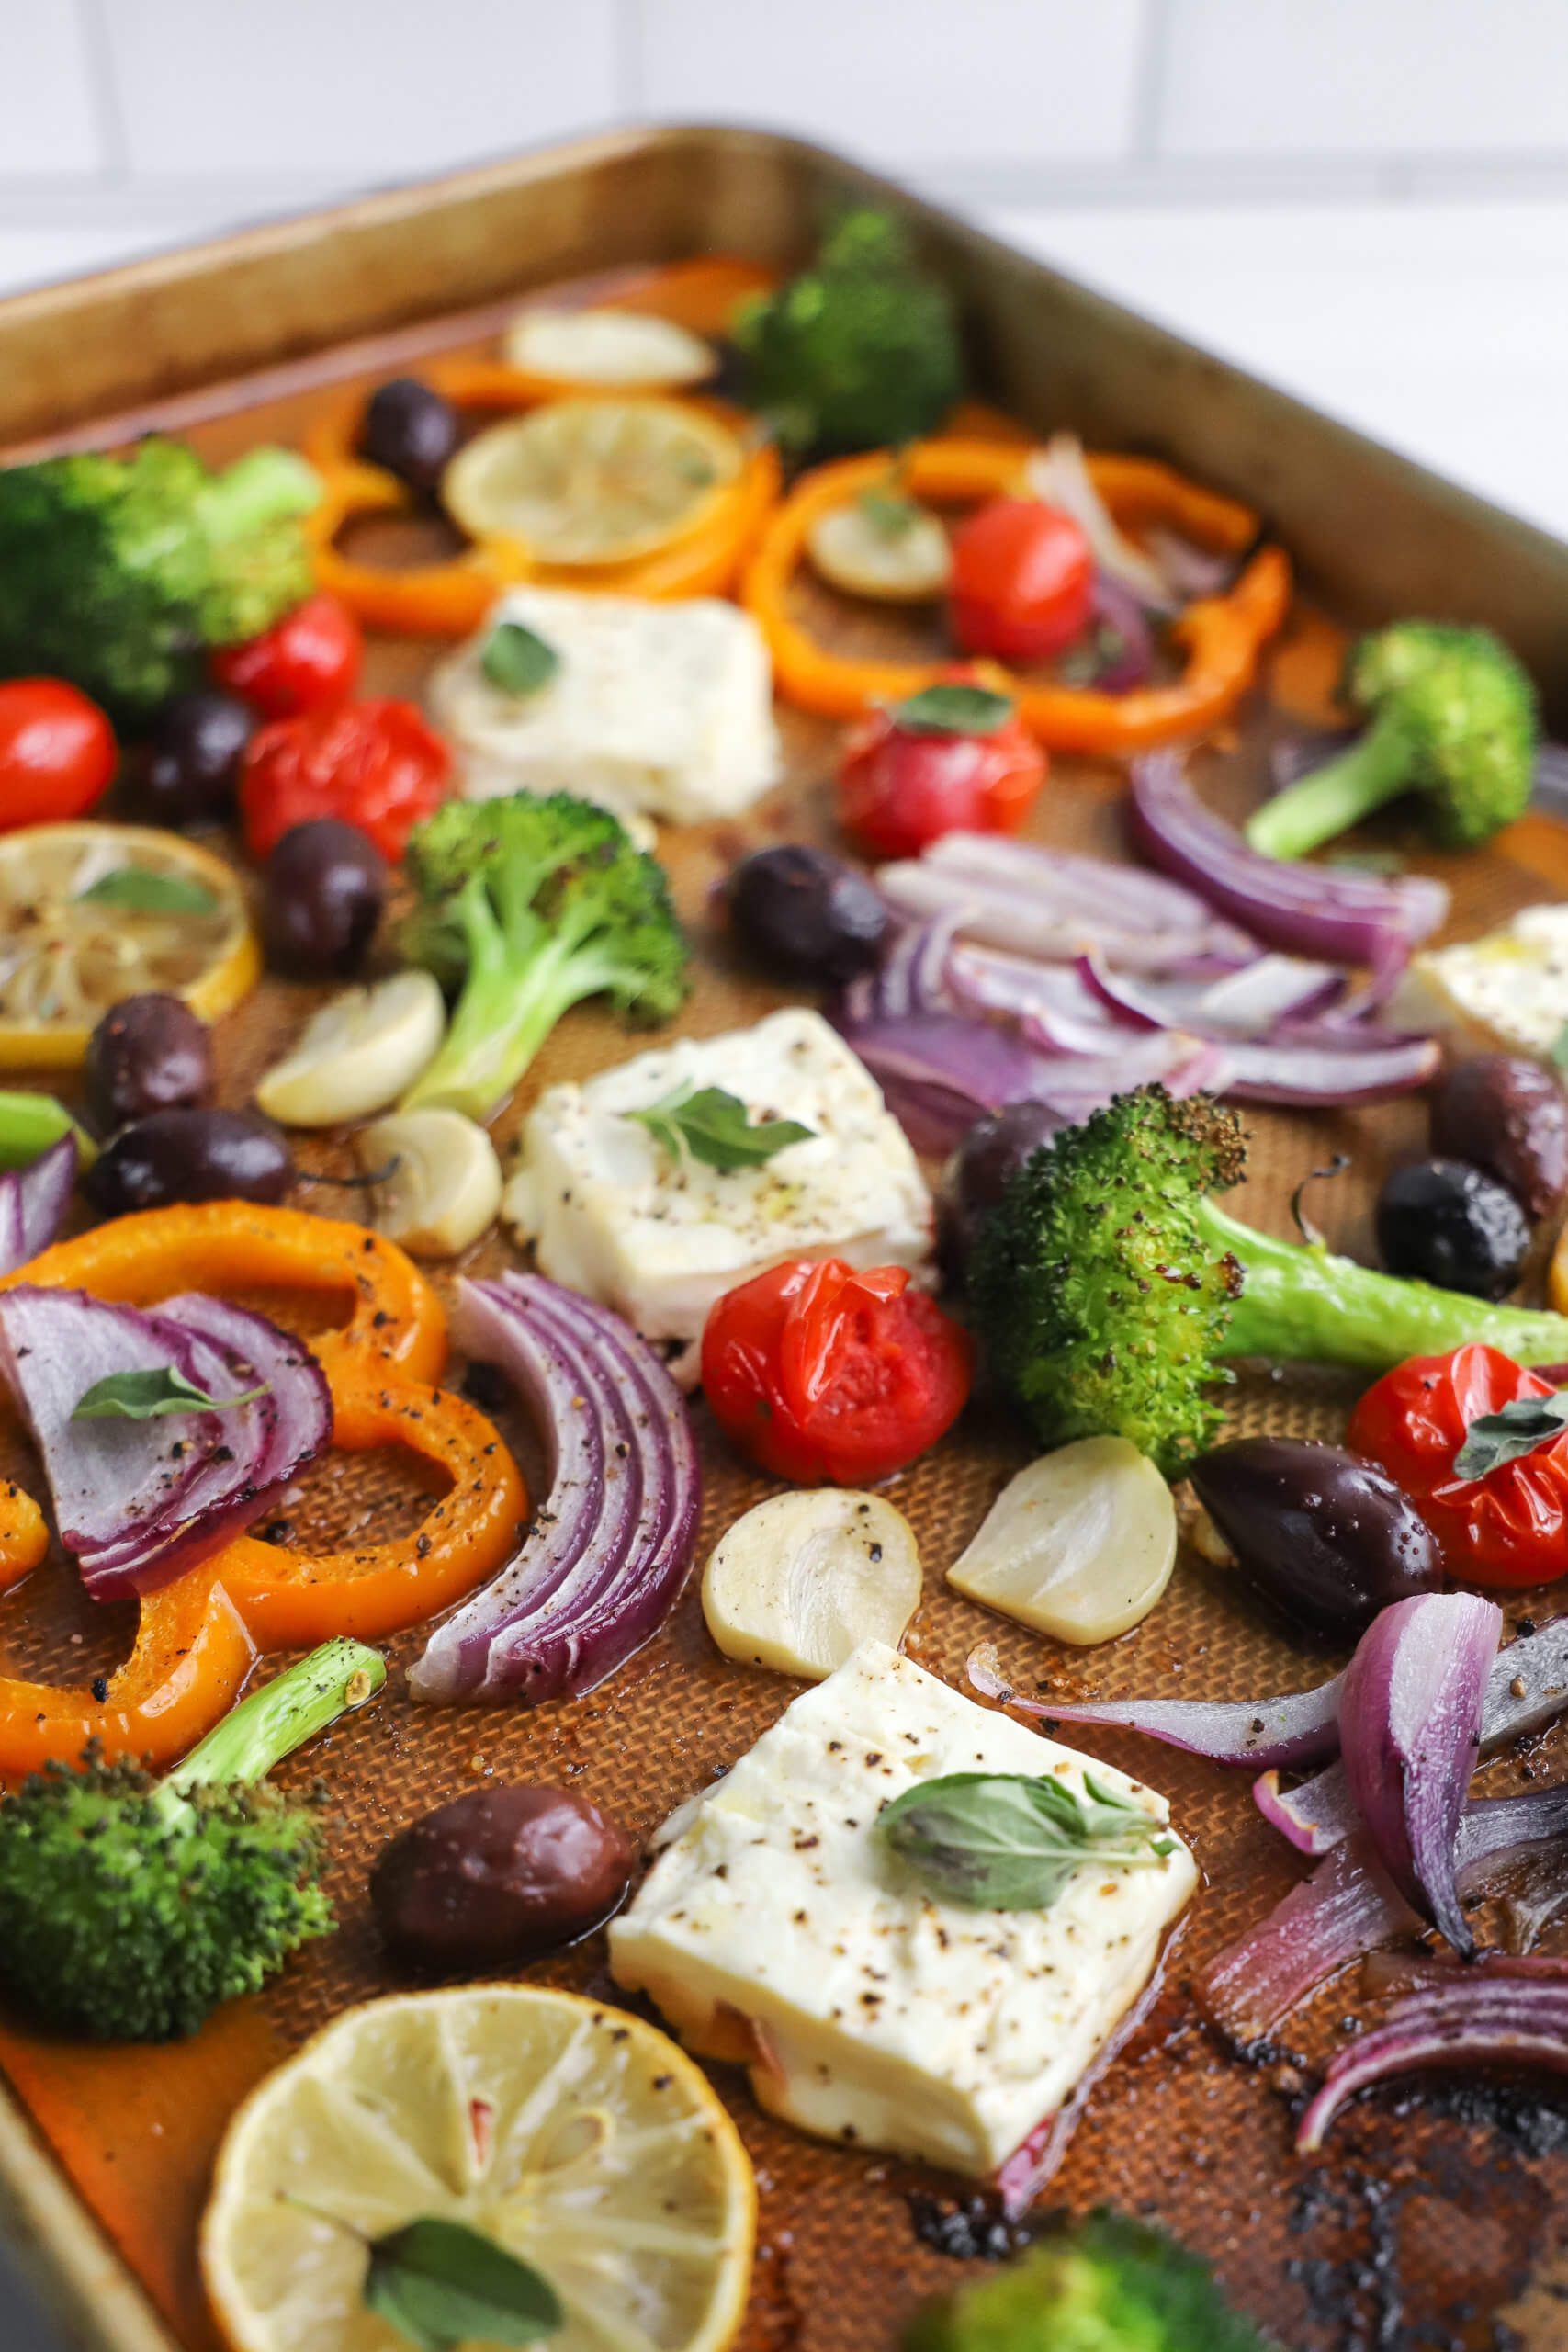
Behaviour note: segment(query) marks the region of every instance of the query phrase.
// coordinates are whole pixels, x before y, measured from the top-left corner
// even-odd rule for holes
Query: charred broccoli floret
[[[1345,698],[1370,724],[1353,746],[1263,804],[1246,829],[1250,843],[1268,855],[1302,857],[1399,795],[1417,794],[1428,829],[1440,846],[1461,849],[1480,844],[1523,811],[1531,791],[1538,738],[1537,701],[1529,677],[1505,646],[1484,628],[1409,620],[1360,639],[1348,655],[1343,686]]]
[[[442,1104],[484,1120],[514,1087],[551,1030],[570,1007],[589,997],[606,994],[624,1014],[657,1021],[672,1016],[686,994],[688,950],[670,901],[666,876],[655,858],[634,848],[617,820],[599,806],[564,794],[543,797],[524,793],[487,802],[450,802],[412,831],[404,868],[421,901],[403,929],[404,950],[457,993],[448,1030],[440,1050],[405,1098],[407,1105]]]
[[[863,209],[847,212],[826,234],[814,265],[772,294],[755,299],[737,321],[733,334],[745,364],[745,398],[765,415],[782,446],[793,455],[827,455],[899,444],[933,430],[963,390],[964,369],[953,305],[944,288],[919,269],[902,223],[886,213]]]
[[[46,674],[68,679],[128,724],[143,720],[172,695],[203,682],[206,650],[256,637],[311,592],[311,564],[299,520],[320,498],[320,481],[303,459],[284,448],[258,447],[216,475],[182,442],[151,438],[124,459],[97,454],[69,455],[0,471],[0,676]]]
[[[108,1767],[90,1757],[76,1768],[52,1765],[0,1801],[0,1984],[51,2025],[100,2041],[164,2041],[194,2033],[218,2004],[258,1987],[299,1946],[331,1928],[331,1910],[318,1882],[323,1853],[317,1808],[286,1801],[261,1784],[272,1766],[380,1687],[386,1673],[380,1656],[348,1639],[330,1642],[247,1698],[161,1783],[124,1761]]]
[[[1498,1306],[1369,1270],[1318,1245],[1287,1243],[1242,1225],[1208,1197],[1243,1174],[1245,1135],[1234,1114],[1202,1095],[1178,1102],[1154,1086],[1120,1097],[1080,1125],[1062,1130],[1027,1160],[979,1227],[971,1261],[969,1291],[987,1363],[1046,1445],[1100,1433],[1124,1435],[1169,1476],[1212,1440],[1221,1416],[1211,1388],[1230,1379],[1226,1357],[1337,1363],[1379,1372],[1412,1355],[1445,1352],[1469,1341],[1488,1341],[1528,1363],[1568,1359],[1568,1317]]]

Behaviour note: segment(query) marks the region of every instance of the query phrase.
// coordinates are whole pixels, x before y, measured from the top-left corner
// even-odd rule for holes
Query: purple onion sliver
[[[0,1263],[0,1274],[7,1274],[28,1262],[56,1239],[67,1216],[78,1171],[78,1148],[74,1134],[66,1133],[26,1168],[0,1177],[0,1192],[6,1194],[12,1213],[6,1223],[7,1242],[13,1240],[19,1254]]]
[[[1441,1067],[1442,1048],[1436,1037],[1416,1036],[1381,1046],[1348,1038],[1328,1046],[1278,1039],[1266,1044],[1237,1041],[1224,1048],[1232,1064],[1227,1092],[1239,1100],[1288,1107],[1314,1107],[1374,1103],[1427,1086]]]
[[[1471,1970],[1464,1984],[1398,2004],[1386,2019],[1337,2054],[1301,2119],[1295,2143],[1298,2154],[1319,2152],[1337,2113],[1355,2094],[1381,2081],[1419,2071],[1506,2064],[1560,2074],[1568,2072],[1568,1992],[1556,1983],[1489,1980],[1485,1971]]]
[[[1099,668],[1090,684],[1097,691],[1114,695],[1127,692],[1146,681],[1153,668],[1155,643],[1143,605],[1130,586],[1100,569],[1096,571],[1091,593],[1091,632],[1109,628],[1120,640],[1120,650]]]
[[[1021,1695],[1000,1672],[993,1645],[980,1644],[969,1656],[966,1669],[971,1685],[980,1693],[1031,1716],[1066,1723],[1126,1728],[1220,1763],[1235,1766],[1301,1765],[1337,1753],[1337,1714],[1341,1676],[1307,1691],[1254,1702],[1159,1700],[1066,1703]]]

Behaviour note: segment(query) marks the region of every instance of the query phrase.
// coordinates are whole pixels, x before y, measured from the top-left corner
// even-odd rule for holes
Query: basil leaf
[[[111,1374],[96,1382],[78,1398],[70,1417],[73,1421],[117,1419],[142,1421],[163,1416],[228,1410],[268,1393],[265,1384],[233,1396],[217,1399],[193,1384],[174,1366],[164,1366]]]
[[[1568,1072],[1568,1023],[1564,1023],[1550,1048],[1549,1057],[1553,1066],[1561,1072]]]
[[[725,1171],[762,1165],[787,1146],[814,1137],[816,1131],[795,1122],[780,1118],[750,1123],[746,1106],[739,1098],[719,1088],[694,1089],[680,1087],[652,1105],[627,1114],[644,1125],[677,1159],[685,1151],[705,1165]]]
[[[480,668],[484,678],[500,691],[521,698],[536,693],[555,676],[560,666],[560,658],[554,649],[534,631],[515,621],[502,621],[491,633],[480,654]]]
[[[894,707],[891,715],[895,725],[904,732],[985,736],[997,732],[1012,716],[1013,705],[1009,697],[980,686],[955,683],[930,686]]]
[[[365,2307],[403,2335],[420,2352],[452,2352],[454,2347],[474,2338],[501,2346],[525,2346],[560,2329],[567,2314],[553,2289],[538,2272],[490,2238],[454,2220],[426,2216],[370,2242],[368,2265],[362,2291]]]
[[[920,510],[911,499],[889,491],[874,487],[862,492],[857,502],[861,514],[880,537],[896,541],[907,535],[918,522]]]
[[[203,915],[214,913],[220,902],[210,888],[182,875],[164,873],[145,867],[131,865],[109,871],[80,893],[76,902],[117,906],[141,912]]]
[[[1454,1459],[1453,1475],[1461,1479],[1480,1479],[1497,1467],[1525,1456],[1553,1441],[1568,1428],[1568,1391],[1544,1396],[1516,1399],[1469,1424],[1464,1440]]]
[[[937,1896],[967,1908],[1005,1910],[1046,1909],[1084,1863],[1112,1869],[1149,1866],[1173,1851],[1173,1841],[1161,1825],[1085,1773],[1086,1802],[1055,1777],[961,1773],[918,1783],[884,1808],[876,1826],[877,1836]]]

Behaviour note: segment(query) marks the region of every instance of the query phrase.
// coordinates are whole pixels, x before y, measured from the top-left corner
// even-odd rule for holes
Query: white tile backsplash
[[[0,9],[0,45],[6,96],[4,128],[0,131],[0,175],[52,177],[95,173],[108,162],[101,130],[93,68],[80,0],[7,0]]]

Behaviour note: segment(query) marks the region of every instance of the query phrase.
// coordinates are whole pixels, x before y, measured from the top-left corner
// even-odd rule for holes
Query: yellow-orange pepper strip
[[[1290,605],[1291,571],[1283,551],[1269,546],[1255,555],[1228,593],[1190,605],[1172,628],[1190,657],[1181,682],[1116,695],[1015,679],[1010,683],[1021,719],[1047,748],[1094,753],[1127,752],[1201,731],[1226,714],[1253,679],[1262,647],[1282,623]],[[821,643],[789,610],[791,586],[816,521],[886,479],[891,458],[885,452],[829,463],[804,476],[773,516],[745,572],[742,598],[769,639],[778,688],[786,698],[824,716],[852,718],[873,702],[900,700],[940,680],[948,663],[864,660],[838,654]],[[1258,526],[1252,510],[1194,484],[1152,459],[1090,456],[1090,476],[1117,520],[1135,526],[1159,519],[1221,552],[1237,553],[1251,542]],[[942,437],[912,447],[900,459],[901,477],[910,494],[936,504],[1014,494],[1024,488],[1026,451],[1018,446]]]

